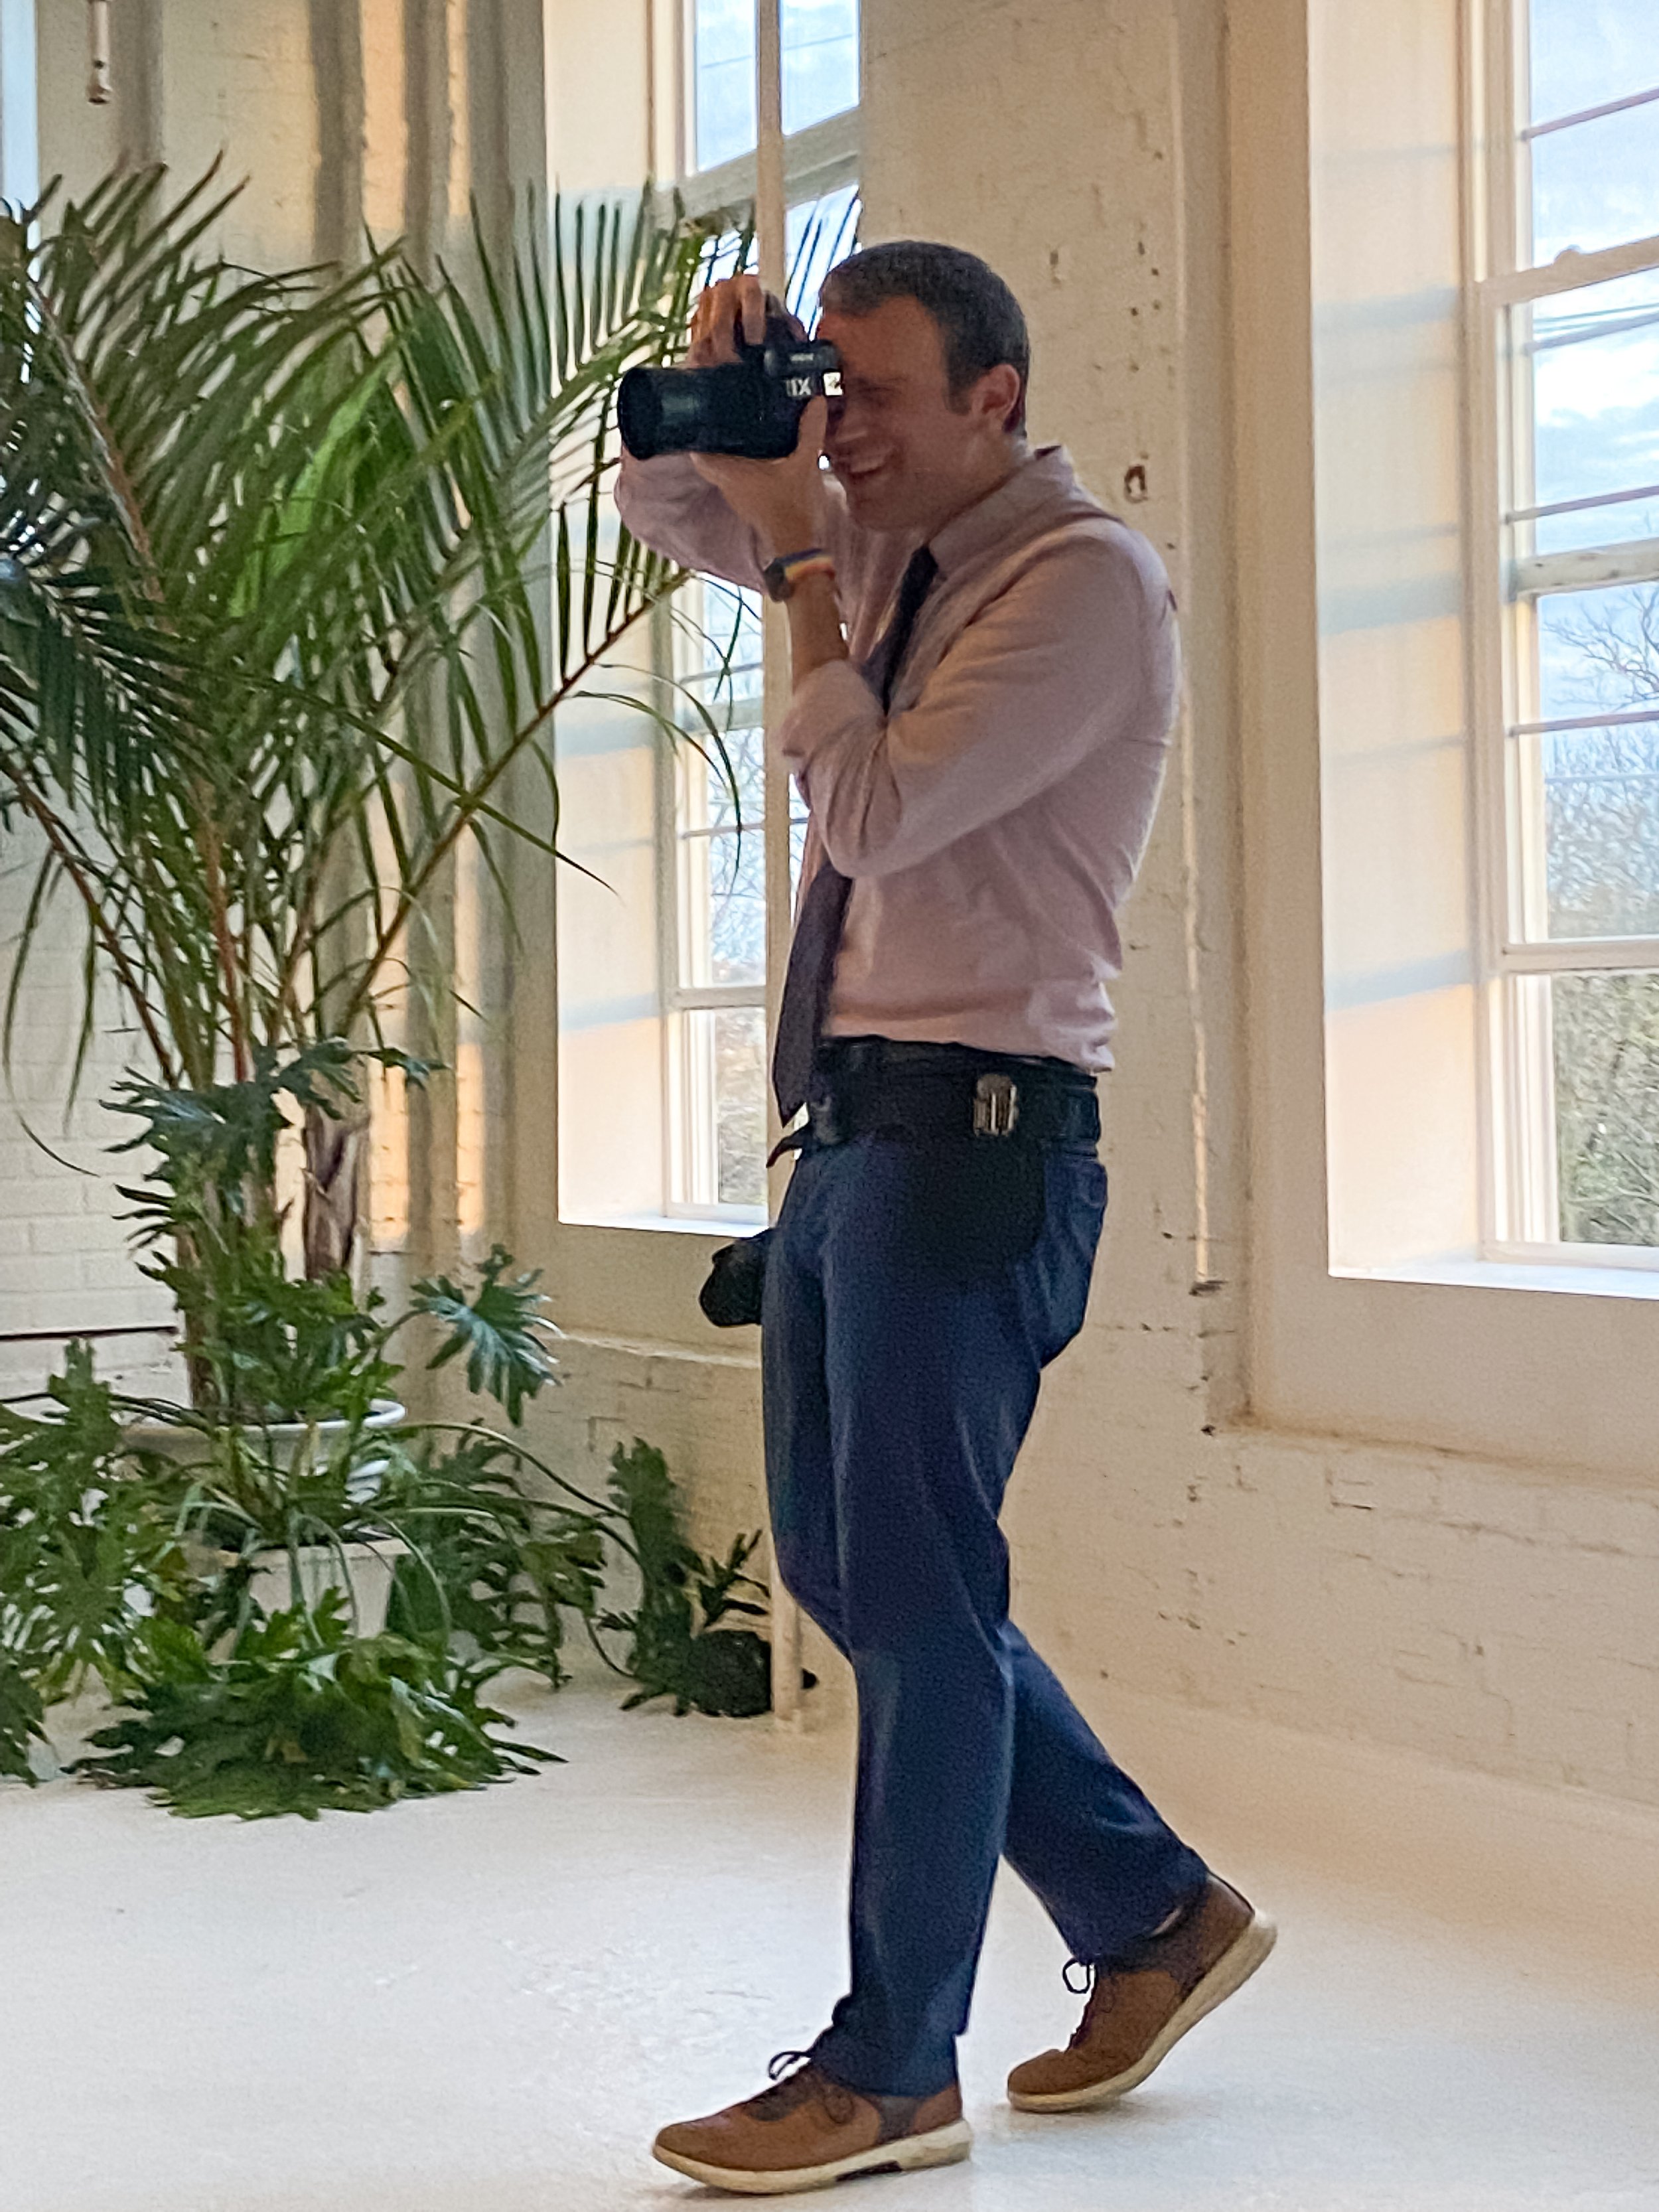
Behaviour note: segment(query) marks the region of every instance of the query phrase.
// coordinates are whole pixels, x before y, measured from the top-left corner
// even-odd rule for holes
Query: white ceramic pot
[[[258,1554],[250,1587],[257,1602],[266,1613],[286,1608],[300,1595],[312,1606],[328,1587],[344,1590],[356,1613],[356,1632],[368,1637],[383,1629],[395,1563],[407,1547],[389,1537],[334,1547],[325,1545],[300,1547],[294,1555],[277,1550]],[[285,1474],[309,1462],[326,1462],[351,1427],[343,1419],[245,1426],[251,1444]],[[124,1432],[130,1445],[163,1455],[182,1467],[198,1465],[209,1455],[210,1440],[201,1431],[164,1421],[130,1423]],[[359,1503],[373,1497],[387,1461],[372,1456],[358,1460],[347,1476],[347,1495]],[[405,1407],[395,1400],[379,1400],[360,1426],[360,1434],[389,1430],[405,1419]],[[228,1563],[233,1555],[197,1547],[196,1565],[202,1573]],[[296,1566],[300,1589],[294,1589]]]
[[[337,1549],[328,1546],[301,1547],[293,1555],[276,1551],[258,1555],[250,1586],[255,1601],[267,1613],[286,1608],[301,1600],[313,1607],[325,1589],[340,1589],[348,1597],[348,1616],[356,1605],[355,1633],[367,1637],[379,1634],[384,1627],[393,1571],[407,1547],[389,1536],[373,1541],[351,1541]]]
[[[288,1473],[307,1455],[312,1462],[326,1461],[350,1425],[342,1419],[312,1423],[294,1422],[246,1426],[243,1431],[257,1450],[268,1453],[273,1464]],[[131,1446],[161,1454],[183,1466],[197,1465],[209,1455],[210,1440],[198,1429],[158,1421],[139,1421],[128,1425],[124,1433]],[[360,1429],[365,1433],[394,1427],[405,1419],[405,1407],[393,1400],[376,1400]],[[384,1459],[363,1460],[352,1468],[348,1488],[353,1496],[368,1495],[386,1462]]]

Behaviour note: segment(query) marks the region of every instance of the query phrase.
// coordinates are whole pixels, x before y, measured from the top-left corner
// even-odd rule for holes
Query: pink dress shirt
[[[824,854],[853,883],[827,1027],[830,1033],[963,1043],[1002,1053],[1055,1056],[1091,1070],[1109,1067],[1115,1018],[1106,987],[1122,966],[1118,911],[1129,891],[1149,835],[1178,700],[1179,652],[1173,598],[1158,552],[1083,490],[1062,448],[1034,451],[1007,483],[945,526],[930,542],[940,571],[919,617],[887,712],[858,672],[879,636],[915,540],[856,527],[832,483],[827,532],[851,659],[817,668],[798,688],[775,738],[811,813],[803,884]],[[758,590],[762,554],[753,535],[683,455],[623,465],[617,505],[635,537],[696,570]]]

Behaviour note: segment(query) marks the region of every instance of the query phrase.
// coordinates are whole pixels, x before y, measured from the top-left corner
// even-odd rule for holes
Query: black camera
[[[618,390],[617,420],[622,440],[629,454],[644,460],[667,453],[694,452],[775,460],[793,453],[804,407],[815,397],[840,397],[840,362],[832,345],[799,337],[786,318],[769,316],[764,338],[755,345],[738,339],[740,358],[733,362],[705,367],[631,369],[623,377]]]

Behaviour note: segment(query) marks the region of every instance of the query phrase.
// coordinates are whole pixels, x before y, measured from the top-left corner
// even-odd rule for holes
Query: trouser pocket
[[[908,1190],[909,1241],[920,1268],[938,1280],[965,1287],[994,1277],[1031,1252],[1044,1230],[1047,1200],[1044,1154],[1036,1145],[991,1138],[963,1138],[917,1146]]]

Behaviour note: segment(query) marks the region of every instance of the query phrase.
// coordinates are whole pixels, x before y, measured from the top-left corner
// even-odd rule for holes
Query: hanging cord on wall
[[[88,75],[87,97],[90,105],[108,105],[112,96],[110,41],[109,0],[88,0]]]

